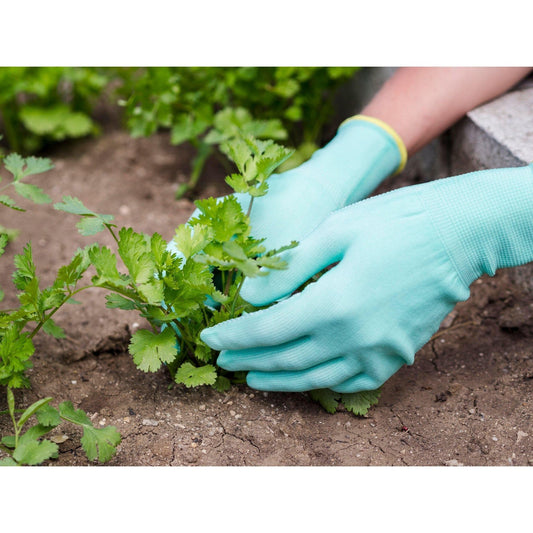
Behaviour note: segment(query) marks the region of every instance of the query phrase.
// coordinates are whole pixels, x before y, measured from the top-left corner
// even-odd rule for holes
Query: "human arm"
[[[411,156],[455,123],[469,111],[509,90],[532,71],[532,67],[482,67],[478,68],[462,67],[433,67],[429,68],[413,67],[404,67],[396,70],[360,113],[364,115],[377,118],[390,125],[404,142],[409,156]]]

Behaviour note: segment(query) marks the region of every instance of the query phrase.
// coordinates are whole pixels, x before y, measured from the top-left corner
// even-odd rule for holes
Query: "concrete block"
[[[533,88],[526,84],[506,94],[469,112],[466,117],[452,129],[451,136],[452,140],[451,167],[453,174],[488,168],[521,166],[533,161]]]

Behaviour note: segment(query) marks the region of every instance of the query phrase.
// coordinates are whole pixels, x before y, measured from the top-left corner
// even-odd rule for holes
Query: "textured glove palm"
[[[295,249],[286,253],[289,269],[246,281],[241,295],[255,305],[265,305],[283,299],[274,306],[204,330],[201,337],[211,348],[222,350],[217,363],[226,370],[248,370],[247,382],[252,387],[265,390],[301,391],[327,387],[339,392],[353,392],[377,388],[405,363],[411,364],[417,351],[427,342],[456,303],[469,298],[469,284],[484,273],[493,274],[497,268],[517,265],[533,260],[533,175],[531,166],[524,168],[484,171],[405,188],[372,198],[335,212]],[[336,262],[319,280],[308,285],[302,292],[289,296],[308,279]]]

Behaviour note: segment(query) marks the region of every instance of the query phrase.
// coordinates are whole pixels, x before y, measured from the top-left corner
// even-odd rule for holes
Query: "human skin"
[[[362,110],[361,114],[379,119],[391,126],[405,143],[409,157],[451,126],[472,109],[504,93],[533,71],[530,67],[405,67],[399,69],[389,78],[367,106]]]

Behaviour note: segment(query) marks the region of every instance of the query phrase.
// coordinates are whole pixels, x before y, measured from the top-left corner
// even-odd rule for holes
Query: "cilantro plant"
[[[103,462],[111,458],[120,439],[120,435],[114,426],[95,429],[84,412],[74,409],[71,403],[63,402],[57,410],[49,404],[51,398],[41,399],[23,411],[20,417],[16,420],[14,389],[31,386],[26,373],[32,366],[31,358],[35,351],[33,339],[40,330],[56,338],[64,338],[64,331],[53,321],[53,316],[63,305],[76,303],[73,297],[88,286],[77,287],[89,265],[83,251],[79,251],[68,265],[60,267],[55,280],[50,287],[41,289],[35,264],[33,260],[31,243],[27,243],[22,253],[15,256],[15,269],[12,279],[18,294],[19,306],[9,309],[0,309],[0,386],[6,387],[8,410],[0,414],[10,416],[14,426],[14,435],[1,437],[0,448],[9,455],[0,465],[28,465],[39,464],[48,459],[57,457],[57,443],[41,438],[65,420],[83,427],[82,446],[90,460],[97,458]],[[13,192],[36,203],[48,203],[52,200],[40,187],[26,182],[26,178],[46,171],[52,168],[51,160],[33,157],[24,158],[17,154],[11,154],[4,159],[4,167],[12,176],[11,181],[0,187],[0,204],[13,210],[24,211],[8,193]],[[0,257],[4,252],[9,237],[0,234]],[[34,414],[38,423],[23,431],[29,420]],[[0,289],[0,301],[4,300],[4,294]]]
[[[130,341],[129,350],[137,367],[144,372],[158,371],[164,364],[175,382],[190,387],[207,385],[221,391],[226,390],[234,383],[244,383],[246,374],[239,372],[228,372],[215,365],[218,354],[200,340],[200,333],[204,328],[258,310],[240,297],[240,290],[246,277],[267,275],[269,270],[289,267],[278,254],[298,244],[292,242],[277,250],[265,250],[264,239],[253,237],[249,218],[255,199],[268,193],[268,177],[291,156],[292,152],[270,140],[264,141],[249,136],[235,138],[221,144],[221,148],[239,171],[228,176],[225,181],[237,192],[248,198],[243,206],[233,194],[220,199],[209,198],[196,201],[197,213],[188,223],[179,226],[171,243],[167,243],[159,234],[149,235],[138,233],[130,228],[122,228],[117,232],[111,215],[101,215],[87,208],[77,198],[65,197],[54,208],[82,217],[76,226],[83,235],[92,235],[103,230],[109,231],[116,243],[117,253],[128,272],[119,272],[117,255],[109,248],[92,243],[82,252],[95,270],[91,284],[108,290],[106,307],[138,311],[149,323],[149,329],[136,330]],[[312,397],[333,413],[342,402],[347,410],[363,415],[376,402],[379,390],[363,394],[339,394],[326,390],[312,392]]]
[[[251,135],[262,139],[285,140],[295,148],[293,155],[279,170],[286,170],[303,162],[318,148],[324,128],[333,111],[333,99],[336,89],[356,72],[358,68],[348,67],[154,67],[152,68],[122,69],[119,76],[123,82],[119,91],[128,126],[133,136],[148,136],[160,129],[170,129],[171,143],[177,145],[188,140],[196,149],[196,155],[192,163],[190,181],[178,188],[177,197],[181,196],[196,185],[208,156],[218,152],[213,149],[237,135]]]
[[[19,153],[28,154],[36,152],[48,143],[61,141],[65,139],[81,137],[98,132],[98,128],[90,115],[97,99],[108,84],[108,77],[102,69],[83,67],[0,67],[0,117],[3,132],[10,150]]]
[[[3,437],[0,442],[0,448],[9,455],[5,458],[0,460],[0,466],[11,466],[38,465],[49,459],[56,459],[58,455],[58,445],[57,441],[61,442],[62,438],[52,437],[48,439],[41,439],[64,421],[77,425],[84,431],[80,441],[87,457],[91,461],[97,459],[103,463],[112,458],[121,439],[120,435],[114,426],[109,426],[102,428],[95,428],[86,413],[79,409],[75,409],[71,402],[64,401],[56,409],[49,404],[52,398],[48,397],[39,400],[24,410],[17,421],[16,415],[15,400],[12,389],[7,387],[8,411],[0,414],[8,414],[13,422],[14,434]],[[38,423],[23,431],[24,427],[34,415]]]

